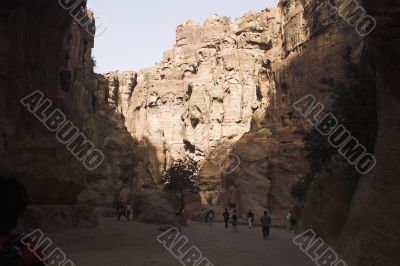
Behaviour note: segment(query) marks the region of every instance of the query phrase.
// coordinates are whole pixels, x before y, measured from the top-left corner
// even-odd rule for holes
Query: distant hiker
[[[176,209],[177,223],[177,228],[180,232],[181,225],[183,225],[183,221],[184,211],[185,213],[184,209],[184,205],[182,204],[183,205],[178,205],[180,206]]]
[[[291,230],[296,230],[297,222],[296,217],[292,212],[291,216],[290,221]]]
[[[232,220],[233,232],[238,232],[237,226],[238,218],[236,210],[233,210],[232,215]]]
[[[290,210],[285,217],[284,220],[284,221],[286,228],[289,232],[292,231],[292,213]]]
[[[270,230],[271,220],[270,216],[269,216],[267,211],[265,211],[263,216],[260,218],[260,222],[262,227],[263,236],[264,240],[269,239]]]
[[[252,228],[254,221],[254,213],[250,210],[247,215],[248,223],[249,228]]]
[[[132,205],[131,203],[127,203],[126,206],[126,217],[128,221],[130,221],[131,213],[131,212],[133,213],[132,209],[133,209]]]
[[[40,246],[35,251],[35,249],[38,244],[37,242],[27,240],[28,244],[24,245],[20,240],[25,236],[18,231],[18,226],[27,206],[27,193],[23,184],[15,178],[0,177],[0,211],[1,215],[0,222],[0,266],[45,266],[44,262],[35,255],[28,247],[28,246],[32,248],[38,256],[42,257],[43,261],[45,256],[44,251]]]
[[[200,212],[200,220],[201,224],[204,224],[205,223],[206,209],[203,207]]]
[[[210,227],[211,226],[212,226],[213,221],[215,217],[215,214],[212,208],[210,208],[207,214]]]
[[[229,223],[230,215],[227,209],[226,208],[223,214],[225,224],[225,228],[228,228]]]
[[[116,208],[117,216],[117,220],[120,221],[121,217],[121,216],[125,215],[125,207],[121,200],[119,200],[118,199]]]

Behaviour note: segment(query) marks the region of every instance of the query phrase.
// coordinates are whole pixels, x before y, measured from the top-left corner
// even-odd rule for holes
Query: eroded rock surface
[[[39,210],[40,205],[55,205],[56,214],[69,215],[74,207],[66,206],[76,203],[78,197],[85,203],[104,206],[113,204],[116,192],[120,184],[126,179],[132,178],[133,158],[133,139],[125,127],[123,118],[113,106],[112,102],[114,98],[108,92],[108,80],[103,80],[106,84],[102,83],[93,72],[94,63],[90,54],[95,42],[93,36],[76,22],[70,14],[59,5],[58,1],[43,0],[39,1],[3,1],[0,6],[0,84],[2,93],[0,97],[0,171],[2,175],[20,178],[26,184],[30,203],[35,205],[37,216],[47,220],[46,212],[52,211],[52,207]],[[105,160],[101,167],[95,171],[88,171],[63,144],[56,139],[55,133],[48,130],[20,103],[21,99],[38,89],[58,107],[75,126],[105,154]],[[82,5],[84,20],[92,21],[94,16]],[[87,193],[81,194],[84,189]]]
[[[110,82],[109,92],[119,96],[117,109],[125,116],[125,123],[133,138],[140,142],[145,154],[140,164],[138,180],[139,186],[162,188],[161,172],[169,166],[173,159],[188,155],[202,163],[200,186],[200,196],[203,204],[239,205],[243,216],[250,208],[260,212],[265,208],[271,209],[276,217],[281,216],[294,203],[289,194],[290,187],[307,169],[302,150],[302,135],[312,127],[292,107],[292,103],[310,93],[329,108],[333,100],[333,90],[320,82],[325,78],[343,80],[345,76],[344,70],[347,63],[345,56],[349,50],[351,61],[358,62],[363,46],[363,40],[323,1],[280,1],[278,7],[244,15],[234,21],[216,15],[210,16],[202,26],[190,20],[177,27],[176,45],[169,51],[165,52],[163,60],[154,66],[135,73],[130,72],[104,74]],[[224,163],[232,150],[238,149],[243,165],[254,168],[251,174],[241,164],[237,171],[237,187],[224,188]],[[256,155],[271,159],[268,163],[253,162],[254,151],[258,151]],[[255,178],[260,185],[255,187],[246,184],[248,178]],[[279,133],[270,138],[264,134],[268,132]],[[280,172],[276,169],[294,168],[286,172]]]

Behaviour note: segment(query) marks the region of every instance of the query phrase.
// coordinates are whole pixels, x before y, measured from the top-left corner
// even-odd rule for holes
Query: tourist
[[[208,224],[208,208],[205,208],[205,212],[204,219],[205,224]]]
[[[292,231],[292,213],[290,210],[285,217],[284,220],[284,221],[286,228],[286,230],[290,231],[288,232]]]
[[[232,220],[233,232],[238,232],[237,226],[238,218],[236,210],[233,210],[232,215]]]
[[[131,203],[129,201],[126,206],[126,217],[128,221],[130,221],[131,213],[132,212],[133,214],[133,207]]]
[[[265,211],[263,216],[260,218],[260,222],[262,227],[263,236],[264,240],[268,240],[269,238],[270,230],[271,220],[270,216],[269,216],[267,211]]]
[[[230,215],[227,209],[226,208],[223,214],[225,224],[225,228],[228,228],[229,223]]]
[[[22,243],[21,240],[24,236],[19,229],[20,220],[26,209],[27,205],[27,193],[25,187],[21,182],[14,178],[0,177],[0,211],[1,215],[0,224],[0,265],[9,266],[19,265],[34,266],[43,266],[45,265],[40,258],[45,256],[43,249],[39,247],[35,252],[37,256],[31,252],[28,246],[33,248],[38,244],[34,241],[29,241],[27,246]]]
[[[121,217],[121,216],[125,215],[125,206],[121,200],[119,200],[118,199],[116,208],[117,214],[117,220],[120,221]]]
[[[177,224],[177,228],[180,233],[181,229],[181,225],[183,225],[184,213],[185,212],[184,208],[184,204],[180,204],[176,210]]]
[[[252,228],[254,221],[254,213],[250,210],[247,215],[248,223],[249,228]]]
[[[210,227],[211,226],[212,226],[213,221],[215,216],[215,214],[212,208],[210,208],[207,214]]]
[[[294,216],[292,212],[290,222],[291,227],[292,228],[290,229],[295,231],[296,229],[297,221],[295,215]]]
[[[205,216],[204,218],[205,214],[205,210],[204,207],[202,207],[200,213],[199,217],[200,221],[200,222],[202,225],[205,221]]]

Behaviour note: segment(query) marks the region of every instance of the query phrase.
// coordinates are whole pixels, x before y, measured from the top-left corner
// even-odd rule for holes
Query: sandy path
[[[162,245],[157,242],[156,238],[160,233],[157,226],[125,221],[118,222],[110,218],[100,220],[100,225],[92,229],[74,229],[59,233],[49,234],[55,243],[64,250],[69,258],[78,266],[176,266],[181,265]],[[217,223],[212,226],[190,223],[188,228],[183,228],[183,234],[187,236],[193,244],[197,246],[206,257],[216,265],[225,266],[293,266],[309,266],[314,265],[311,260],[296,247],[291,241],[293,235],[285,231],[276,229],[271,229],[271,240],[263,241],[260,228],[249,229],[244,226],[239,226],[239,233],[233,233],[230,229],[226,230],[222,223]]]

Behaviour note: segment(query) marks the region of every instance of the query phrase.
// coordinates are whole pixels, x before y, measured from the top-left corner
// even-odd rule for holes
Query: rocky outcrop
[[[249,131],[253,112],[267,104],[267,100],[262,98],[259,91],[260,84],[258,74],[263,65],[263,54],[275,44],[278,26],[270,22],[279,20],[279,10],[250,14],[233,22],[216,15],[210,17],[202,26],[190,20],[178,27],[176,44],[173,49],[165,53],[163,61],[151,68],[140,71],[137,78],[137,84],[127,102],[122,101],[119,106],[126,119],[126,125],[134,138],[154,147],[154,160],[149,162],[152,168],[153,180],[157,185],[160,181],[160,172],[171,163],[171,159],[189,155],[198,160],[203,160],[209,150],[216,147],[219,142],[223,142],[225,146],[229,146],[240,138],[245,132]],[[111,73],[105,75],[113,84],[125,83],[127,73],[117,75]]]
[[[239,148],[240,166],[233,174],[238,177],[233,179],[241,185],[220,191],[221,186],[229,176],[222,174],[219,166],[212,161],[221,162],[221,158],[207,158],[203,166],[203,181],[209,185],[204,187],[206,191],[204,194],[227,206],[241,205],[241,215],[245,215],[249,209],[260,211],[265,208],[269,209],[278,222],[282,221],[283,212],[290,210],[293,205],[293,200],[289,195],[291,185],[307,172],[308,166],[303,152],[302,135],[310,130],[311,124],[304,120],[292,106],[294,102],[308,94],[312,94],[329,109],[333,100],[333,93],[332,89],[322,84],[322,79],[331,78],[337,80],[345,80],[345,67],[348,63],[344,57],[349,49],[351,53],[351,59],[356,62],[360,59],[363,42],[334,11],[329,9],[325,2],[311,1],[281,1],[277,13],[282,17],[276,21],[278,32],[275,36],[275,44],[264,54],[263,65],[258,74],[259,82],[259,97],[267,103],[262,108],[255,110],[252,116],[251,127],[252,132],[243,136],[234,147],[232,154],[236,154],[235,150]],[[257,189],[250,185],[244,185],[249,179],[261,181],[262,185]],[[255,153],[262,158],[270,158],[270,162],[252,162]],[[271,171],[266,166],[277,169],[293,169],[282,173]],[[251,172],[251,177],[245,167],[255,167]],[[274,137],[266,136],[267,131],[273,132]],[[231,150],[227,149],[221,156],[228,155]],[[245,142],[248,152],[242,152],[243,147]],[[270,187],[281,191],[277,192],[270,191]],[[268,193],[278,196],[269,198]],[[285,182],[279,183],[280,178],[284,178]],[[290,144],[283,144],[288,140]]]
[[[376,70],[376,87],[378,118],[378,133],[373,154],[377,157],[377,165],[371,173],[362,177],[353,190],[349,191],[348,185],[342,175],[335,176],[328,174],[318,180],[309,191],[302,219],[302,226],[316,228],[319,233],[339,250],[349,265],[398,265],[400,258],[398,252],[400,245],[398,239],[400,218],[397,206],[399,202],[398,193],[400,186],[398,178],[400,171],[398,164],[399,145],[398,141],[400,132],[398,127],[400,102],[400,95],[397,89],[399,68],[397,62],[400,57],[398,37],[400,26],[397,18],[399,14],[399,1],[382,1],[366,0],[363,4],[367,10],[377,21],[377,27],[371,35],[366,38],[366,44],[364,54],[373,56]],[[307,215],[316,209],[324,214],[318,219]],[[335,214],[340,214],[340,218],[330,216],[328,212]]]
[[[164,53],[164,59],[153,67],[134,73],[110,73],[105,75],[111,85],[108,90],[114,93],[116,87],[122,85],[118,93],[118,106],[125,118],[125,123],[133,138],[138,140],[144,151],[138,182],[146,187],[162,188],[161,172],[169,166],[173,159],[188,155],[201,162],[200,195],[203,204],[237,205],[243,211],[253,209],[260,213],[263,208],[273,209],[277,217],[289,209],[293,202],[289,195],[290,186],[308,169],[302,153],[301,135],[310,129],[310,125],[292,108],[292,103],[310,92],[329,108],[333,100],[333,90],[322,84],[321,80],[328,78],[343,80],[345,76],[344,69],[347,62],[344,57],[349,50],[351,60],[358,61],[363,47],[363,41],[324,1],[280,1],[279,7],[256,13],[249,13],[233,21],[214,14],[202,26],[190,20],[177,27],[177,38],[173,49]],[[238,186],[224,189],[224,164],[232,149],[240,151],[241,165],[235,173]],[[254,177],[260,184],[257,189],[246,184],[249,177],[244,165],[254,167]],[[257,150],[261,159],[269,157],[269,163],[252,162],[254,155],[251,150]],[[244,200],[248,195],[255,195],[252,200]],[[294,168],[284,173],[277,170]],[[264,135],[269,131],[277,136]],[[249,149],[242,149],[247,144]]]
[[[268,129],[264,128],[257,132],[246,133],[235,145],[232,151],[239,158],[240,163],[237,168],[230,170],[228,167],[223,175],[223,185],[221,193],[221,201],[227,206],[235,206],[241,217],[245,219],[248,211],[252,210],[257,217],[262,217],[264,210],[269,210],[271,214],[274,224],[280,225],[286,212],[292,208],[295,203],[291,195],[291,187],[303,176],[308,172],[308,164],[305,158],[304,145],[301,135],[293,133],[287,130],[279,130],[272,132]]]
[[[134,203],[134,214],[137,218],[138,221],[149,223],[158,224],[165,224],[176,225],[177,220],[173,206],[174,199],[171,194],[170,194],[149,189],[141,189],[135,193]]]
[[[0,4],[0,84],[2,93],[0,97],[0,154],[2,158],[0,165],[0,174],[19,178],[26,184],[31,204],[67,205],[75,203],[79,194],[85,189],[88,193],[79,196],[81,202],[99,205],[111,205],[114,200],[113,196],[120,183],[132,177],[133,153],[133,139],[127,131],[122,117],[112,105],[113,98],[108,91],[108,80],[99,81],[93,72],[94,63],[91,56],[94,40],[93,36],[77,23],[72,16],[55,1],[42,0],[38,1],[25,0],[23,1],[5,1]],[[55,134],[46,129],[20,102],[22,98],[39,89],[58,108],[86,135],[105,156],[104,164],[95,171],[88,171],[56,138]],[[85,20],[93,22],[93,15],[82,5],[82,9]]]
[[[1,24],[0,29],[2,37],[1,48],[1,76],[0,117],[1,129],[0,140],[1,146],[0,151],[2,159],[0,165],[1,174],[20,177],[27,186],[32,203],[43,204],[69,204],[74,202],[77,196],[84,186],[85,171],[78,161],[73,157],[65,147],[56,140],[54,134],[50,132],[31,114],[20,104],[21,99],[36,90],[40,90],[68,115],[69,119],[78,125],[82,125],[85,113],[90,112],[91,89],[90,88],[92,68],[90,51],[93,46],[93,38],[77,25],[67,13],[53,1],[5,1],[10,4],[7,9],[2,9],[0,14]]]

